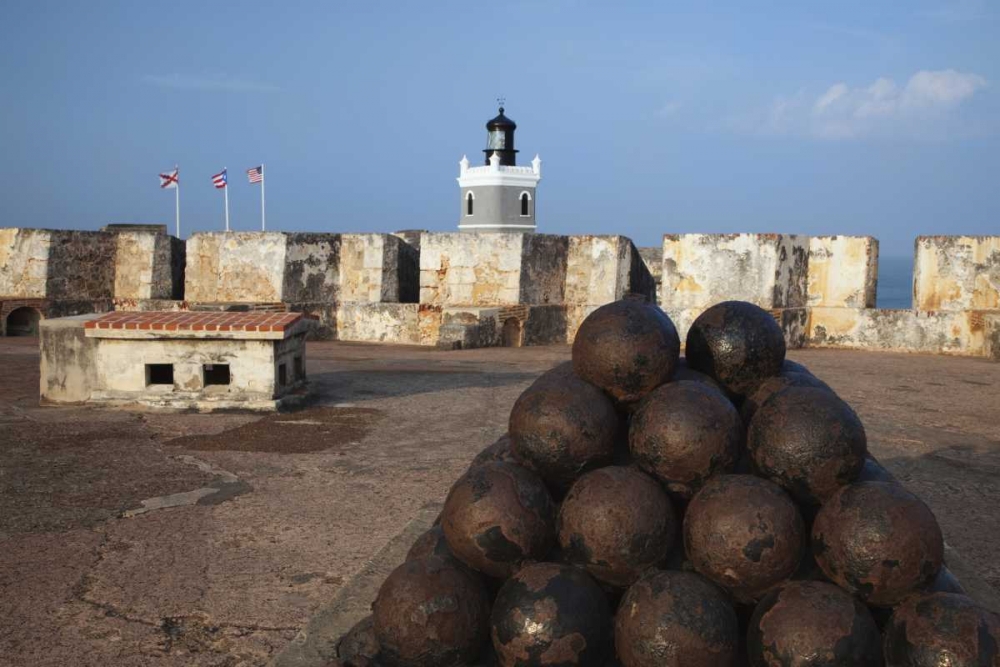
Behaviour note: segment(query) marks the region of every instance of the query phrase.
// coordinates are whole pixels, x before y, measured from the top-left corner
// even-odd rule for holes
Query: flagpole
[[[261,198],[262,220],[262,231],[266,231],[265,210],[265,188],[264,165],[262,162],[261,167]]]
[[[179,204],[179,168],[175,163],[175,171],[177,174],[177,181],[175,184],[175,226],[177,239],[180,239],[180,227]]]
[[[227,168],[224,168],[224,172],[223,172],[226,176],[226,180],[224,190],[225,212],[225,231],[230,232],[229,210],[228,193],[228,173]]]

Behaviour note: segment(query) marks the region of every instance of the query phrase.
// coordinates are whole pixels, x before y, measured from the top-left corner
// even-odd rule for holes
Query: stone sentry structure
[[[41,401],[46,404],[84,403],[211,411],[225,409],[274,410],[302,400],[305,386],[305,338],[308,327],[300,313],[121,312],[46,319],[41,325]]]

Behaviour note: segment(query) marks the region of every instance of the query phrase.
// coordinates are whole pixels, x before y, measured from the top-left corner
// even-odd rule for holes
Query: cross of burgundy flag
[[[159,177],[161,180],[160,187],[163,189],[177,189],[179,182],[179,171],[176,167],[172,172],[164,173],[160,173]]]

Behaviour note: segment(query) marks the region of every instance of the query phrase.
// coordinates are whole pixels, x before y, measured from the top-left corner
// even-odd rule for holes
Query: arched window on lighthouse
[[[520,194],[520,215],[523,217],[528,217],[530,214],[530,203],[531,197],[529,192],[525,191]]]
[[[474,208],[474,196],[472,192],[468,192],[466,198],[466,216],[473,216]]]

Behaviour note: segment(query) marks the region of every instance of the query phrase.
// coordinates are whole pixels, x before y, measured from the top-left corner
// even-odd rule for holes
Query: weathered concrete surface
[[[994,361],[1000,361],[1000,313],[992,313],[984,315],[984,322],[983,335],[984,339],[983,356]]]
[[[112,299],[114,295],[116,243],[114,234],[104,232],[3,228],[0,232],[0,296],[72,301]]]
[[[830,308],[814,308],[810,310],[806,344],[810,347],[833,347],[878,350],[887,350],[977,356],[987,356],[985,348],[986,323],[983,313],[972,311],[949,312],[945,311],[931,312],[904,310]]]
[[[415,302],[418,281],[416,251],[400,239],[389,234],[344,234],[261,232],[238,232],[234,233],[197,233],[188,240],[188,265],[185,277],[185,299],[190,302],[287,303],[392,302]]]
[[[281,298],[288,302],[333,302],[338,298],[339,292],[341,266],[340,261],[342,242],[341,236],[336,234],[320,234],[294,233],[285,236],[287,246],[283,265],[274,269],[280,271],[282,282]]]
[[[566,346],[444,352],[427,348],[327,343],[310,344],[309,374],[320,403],[304,411],[263,417],[220,414],[157,415],[149,413],[37,407],[38,353],[36,340],[0,340],[0,421],[6,444],[0,451],[0,469],[9,472],[0,490],[0,649],[6,663],[18,667],[141,665],[179,666],[264,665],[284,650],[304,628],[313,628],[296,642],[300,656],[312,650],[310,661],[278,664],[322,665],[336,632],[366,612],[373,591],[441,501],[476,452],[502,435],[513,400],[544,370],[570,357]],[[1000,586],[1000,514],[1000,423],[995,418],[1000,365],[972,358],[803,349],[792,353],[854,406],[865,423],[872,452],[908,487],[927,501],[942,523],[953,569],[957,558],[969,569],[960,575],[976,597],[1000,610],[993,586]],[[250,490],[205,502],[124,516],[156,499],[220,485],[231,474]]]
[[[520,293],[519,304],[563,304],[566,287],[567,257],[569,241],[568,237],[542,234],[526,234],[523,239],[520,281]]]
[[[767,309],[801,307],[806,306],[809,239],[802,236],[771,234],[666,234],[663,243],[663,272],[660,305],[665,308],[679,308],[706,307],[724,300],[745,300]]]
[[[443,306],[490,306],[513,305],[520,303],[522,252],[525,235],[514,233],[429,233],[422,236],[420,258],[420,303],[424,305]]]
[[[47,292],[48,258],[51,241],[51,232],[47,230],[12,228],[1,228],[0,233],[0,295],[28,298],[46,298]]]
[[[394,235],[374,234],[343,234],[340,252],[340,300],[373,303],[384,302],[397,303],[416,303],[419,282],[418,273],[419,260],[416,251],[401,239]]]
[[[115,233],[116,247],[114,261],[115,272],[114,295],[116,300],[183,299],[184,243],[169,235],[137,231],[122,231]]]
[[[1000,309],[1000,236],[920,236],[915,242],[914,281],[914,307],[919,310],[937,311],[976,310]]]
[[[39,393],[41,400],[62,403],[83,403],[89,400],[99,385],[97,365],[97,340],[86,338],[83,323],[99,316],[98,314],[87,314],[68,318],[57,318],[43,322],[40,328],[40,374]]]
[[[808,273],[807,285],[808,289],[807,305],[814,307],[875,308],[876,302],[879,243],[872,237],[832,236],[814,236],[809,238]]]
[[[654,302],[659,303],[659,295],[662,290],[663,260],[663,248],[662,247],[639,247],[638,251],[644,262],[654,282],[656,290],[654,297]]]
[[[284,273],[287,245],[286,235],[279,232],[232,232],[228,233],[195,233],[186,242],[185,299],[190,302],[222,302],[265,303],[283,301]]]
[[[420,345],[418,309],[420,305],[412,303],[342,303],[337,308],[337,339],[343,341],[373,342]]]

